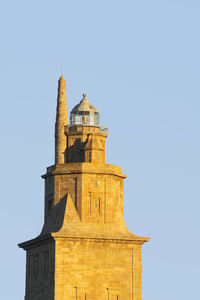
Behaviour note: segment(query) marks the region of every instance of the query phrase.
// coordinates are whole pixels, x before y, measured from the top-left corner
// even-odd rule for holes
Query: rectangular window
[[[99,215],[101,212],[101,198],[99,198]]]
[[[89,162],[92,162],[92,155],[90,150],[89,155]]]
[[[97,125],[99,124],[99,113],[95,112],[94,115],[94,124]]]
[[[50,200],[52,199],[48,200],[48,211],[51,211],[52,207],[52,200]]]
[[[75,179],[75,207],[77,210],[77,176]]]
[[[91,211],[92,205],[91,192],[89,192],[90,196],[90,217],[91,215]]]
[[[49,272],[49,252],[47,251],[45,252],[44,253],[44,276],[47,277]]]
[[[90,118],[90,124],[93,125],[94,125],[94,117],[91,113]]]
[[[38,255],[34,255],[33,258],[33,276],[34,280],[37,280],[38,278]]]

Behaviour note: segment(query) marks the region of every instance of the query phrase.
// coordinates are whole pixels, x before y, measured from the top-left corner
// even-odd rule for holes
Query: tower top
[[[99,125],[99,113],[97,109],[92,105],[86,97],[88,96],[84,93],[83,92],[83,97],[79,104],[75,106],[72,110],[70,114],[70,125]]]
[[[62,73],[58,81],[59,85],[58,83],[58,88],[62,88],[60,87],[65,88],[66,88],[66,81],[63,75]]]

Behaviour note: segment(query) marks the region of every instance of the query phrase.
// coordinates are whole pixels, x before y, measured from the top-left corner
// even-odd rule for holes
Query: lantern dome
[[[86,97],[86,94],[83,94],[83,98],[78,105],[75,106],[72,110],[70,114],[70,125],[99,125],[99,113],[96,108],[92,105]]]

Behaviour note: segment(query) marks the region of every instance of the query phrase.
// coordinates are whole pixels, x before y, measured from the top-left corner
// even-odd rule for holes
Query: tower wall
[[[56,240],[56,254],[55,277],[55,300],[65,300],[69,299],[74,300],[83,300],[87,299],[96,300],[133,300],[141,300],[141,245],[134,245],[130,243],[124,243],[124,241],[100,240],[78,239],[66,239],[60,238]]]
[[[40,300],[44,299],[53,300],[55,299],[54,295],[54,291],[55,285],[54,287],[55,269],[55,244],[54,240],[47,240],[37,244],[33,244],[33,245],[27,248],[26,279],[26,289],[25,300]]]
[[[47,174],[43,176],[45,179],[45,220],[42,235],[52,232],[56,232],[62,228],[66,209],[67,197],[69,196],[72,201],[78,217],[82,224],[93,224],[100,230],[98,227],[103,224],[111,224],[110,228],[117,226],[124,229],[125,227],[123,215],[123,206],[124,201],[123,196],[123,181],[125,177],[121,172],[121,168],[112,165],[84,163],[80,164],[76,163],[70,163],[68,164],[58,165],[48,168]]]
[[[72,126],[65,126],[66,141],[67,147],[65,153],[65,162],[68,163],[77,162],[81,162],[100,163],[105,164],[106,142],[107,134],[102,132],[100,126],[74,125]]]

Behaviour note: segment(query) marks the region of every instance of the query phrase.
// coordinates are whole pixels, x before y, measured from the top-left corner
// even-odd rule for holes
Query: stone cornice
[[[30,248],[30,247],[37,246],[40,242],[40,244],[44,244],[57,239],[61,239],[71,241],[83,241],[98,243],[103,243],[132,244],[137,244],[141,245],[149,241],[150,238],[146,237],[143,237],[135,236],[135,240],[134,238],[122,238],[103,237],[74,236],[69,236],[71,235],[66,236],[61,234],[55,233],[51,233],[51,234],[41,237],[40,236],[34,239],[18,244],[19,247],[24,249],[26,250]]]
[[[47,173],[43,175],[42,174],[42,178],[45,178],[52,175],[76,174],[96,174],[111,175],[123,178],[126,178],[127,176],[123,174],[121,168],[117,166],[109,164],[95,164],[95,167],[93,164],[89,163],[68,163],[64,164],[58,164],[51,166],[47,168]]]

